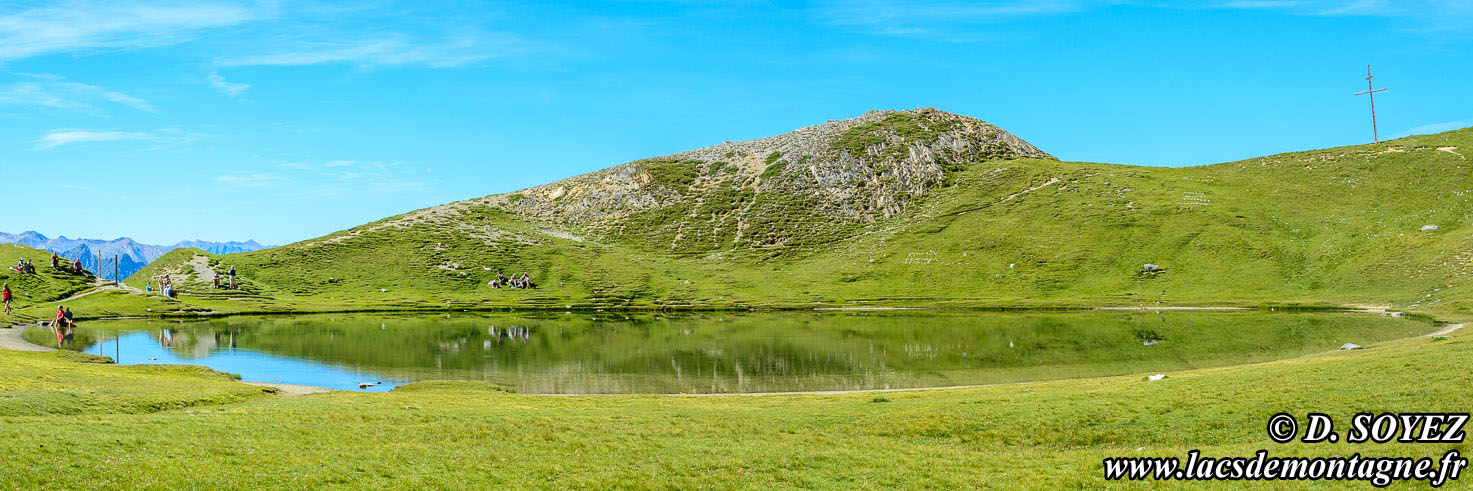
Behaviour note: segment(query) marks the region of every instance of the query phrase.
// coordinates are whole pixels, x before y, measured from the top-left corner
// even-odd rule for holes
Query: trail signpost
[[[1376,121],[1374,102],[1374,93],[1388,90],[1385,88],[1375,89],[1372,82],[1373,76],[1371,73],[1370,65],[1367,65],[1367,76],[1365,79],[1368,83],[1368,91],[1355,94],[1356,96],[1365,95],[1369,95],[1373,129],[1373,138],[1375,143],[1379,143],[1379,138]]]

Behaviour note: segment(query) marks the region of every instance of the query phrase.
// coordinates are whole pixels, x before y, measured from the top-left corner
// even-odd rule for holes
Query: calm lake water
[[[198,321],[126,320],[85,322],[64,348],[115,357],[122,364],[194,364],[241,375],[245,381],[278,382],[380,392],[413,381],[454,379],[486,381],[511,387],[521,393],[722,393],[929,387],[1160,372],[1279,359],[1332,350],[1347,342],[1362,345],[1434,331],[1427,321],[1347,313],[1177,312],[992,313],[988,312],[868,312],[864,313],[733,313],[679,315],[560,313],[421,315],[336,314],[281,317],[239,317]],[[57,346],[51,331],[34,327],[22,335],[35,344]],[[360,382],[382,382],[365,390]]]

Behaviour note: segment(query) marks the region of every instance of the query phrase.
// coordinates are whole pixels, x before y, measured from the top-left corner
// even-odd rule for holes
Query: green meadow
[[[1459,388],[1473,381],[1473,341],[1461,331],[1446,339],[1419,337],[1384,343],[1366,349],[1250,365],[1175,372],[1156,382],[1139,375],[949,389],[820,395],[710,396],[523,396],[478,382],[423,382],[380,394],[340,392],[289,398],[269,395],[220,375],[182,367],[113,366],[78,362],[76,354],[0,352],[0,432],[7,457],[0,464],[6,484],[18,487],[481,487],[538,485],[604,487],[1095,487],[1103,485],[1101,459],[1110,456],[1183,456],[1192,448],[1215,456],[1248,456],[1262,448],[1275,456],[1310,455],[1440,456],[1450,448],[1466,452],[1466,444],[1275,444],[1263,431],[1267,417],[1277,412],[1323,412],[1343,421],[1362,411],[1466,411],[1473,397]]]

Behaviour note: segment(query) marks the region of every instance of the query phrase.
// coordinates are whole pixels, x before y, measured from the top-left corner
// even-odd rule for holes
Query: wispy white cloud
[[[277,184],[288,180],[284,177],[276,174],[260,173],[245,173],[247,174],[222,175],[215,178],[216,181],[233,185],[249,187],[260,187]]]
[[[1413,22],[1419,30],[1443,31],[1468,28],[1473,25],[1473,3],[1466,0],[1234,0],[1212,5],[1217,8],[1271,10],[1296,15],[1344,17],[1353,16],[1390,18]]]
[[[136,141],[147,142],[147,145],[136,145],[130,150],[141,151],[153,151],[169,149],[206,139],[209,135],[201,134],[175,127],[165,127],[150,131],[127,131],[78,129],[74,128],[58,129],[47,132],[35,140],[34,150],[44,150],[68,145],[107,142]]]
[[[1394,134],[1392,138],[1400,138],[1408,136],[1430,134],[1445,132],[1469,127],[1473,127],[1473,118],[1460,120],[1443,122],[1424,125],[1416,127]]]
[[[233,99],[250,88],[251,84],[229,82],[217,72],[212,72],[205,78],[211,86]]]
[[[946,0],[862,0],[829,2],[819,6],[819,14],[831,24],[880,35],[928,38],[950,41],[976,41],[991,37],[978,34],[977,25],[999,24],[1024,18],[1080,12],[1106,5],[1122,3],[1126,0],[1013,0],[978,2]]]
[[[258,187],[270,185],[275,189],[285,193],[307,196],[328,197],[356,196],[365,193],[375,193],[379,194],[428,191],[432,186],[420,177],[412,167],[399,162],[365,161],[340,159],[317,163],[305,163],[297,161],[278,162],[273,165],[275,173],[244,171],[225,174],[214,179],[219,182],[240,187]]]
[[[108,113],[95,103],[105,102],[116,104],[151,113],[156,113],[160,111],[147,101],[137,97],[93,85],[65,81],[60,76],[44,75],[28,75],[36,81],[17,82],[0,88],[0,105],[25,106],[38,108],[57,109],[79,112],[102,116]]]
[[[344,167],[333,163],[351,162],[352,170],[330,170],[326,175],[345,185],[339,190],[346,191],[365,188],[381,192],[423,191],[428,189],[427,183],[412,177],[414,173],[413,169],[399,162],[382,162],[332,161],[326,167]]]
[[[820,4],[816,12],[830,24],[879,35],[925,38],[948,41],[974,41],[990,39],[980,27],[1004,24],[1023,19],[1088,11],[1112,6],[1127,5],[1144,8],[1187,9],[1247,9],[1272,11],[1290,15],[1385,17],[1415,24],[1416,28],[1442,32],[1473,27],[1473,1],[1463,0],[1207,0],[1196,2],[1170,2],[1162,0],[1005,0],[978,2],[947,0],[859,0],[855,1],[833,1]]]
[[[326,64],[346,64],[364,68],[397,66],[452,67],[468,65],[487,60],[524,54],[536,50],[533,44],[511,34],[481,31],[472,31],[433,40],[421,40],[396,32],[333,36],[323,39],[294,39],[277,41],[263,53],[221,58],[217,63],[221,66],[300,66]]]
[[[34,148],[38,150],[53,148],[58,146],[82,143],[103,142],[126,140],[152,140],[156,138],[154,134],[143,132],[96,131],[68,129],[64,130],[55,130],[44,135],[38,139]]]
[[[232,3],[213,1],[181,1],[147,2],[134,1],[100,2],[81,0],[68,0],[31,8],[0,8],[0,62],[50,54],[109,49],[140,48],[175,44],[190,39],[206,30],[231,26],[272,16],[275,8],[272,3]]]
[[[1064,13],[1085,10],[1105,3],[1119,3],[1094,0],[1023,0],[984,2],[938,1],[862,0],[858,1],[833,3],[827,7],[833,22],[840,24],[862,25],[881,24],[897,21],[916,20],[922,21],[931,20],[1007,20],[1018,17]]]
[[[485,29],[474,25],[481,20],[448,24],[440,19],[415,17],[413,4],[367,3],[345,7],[316,4],[282,4],[271,0],[129,1],[64,0],[42,6],[13,8],[0,7],[0,62],[56,54],[85,54],[102,51],[170,46],[192,41],[213,43],[217,66],[300,66],[326,64],[341,64],[364,68],[404,66],[431,67],[456,67],[539,51],[541,47],[512,33]],[[228,82],[217,71],[205,77],[212,87],[234,98],[249,89],[251,85]],[[387,18],[396,21],[390,25],[381,22]]]

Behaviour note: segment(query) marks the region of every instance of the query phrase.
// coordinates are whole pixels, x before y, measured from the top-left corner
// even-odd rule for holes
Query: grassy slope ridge
[[[50,266],[50,253],[21,245],[9,244],[0,244],[0,280],[8,284],[14,296],[14,312],[8,316],[0,317],[0,322],[25,323],[45,318],[50,319],[53,309],[48,307],[48,303],[89,289],[94,284],[90,276],[73,274],[65,270],[53,270]],[[23,257],[36,265],[37,274],[23,274],[11,269]],[[63,259],[61,263],[63,267],[68,266],[71,261]],[[4,328],[10,324],[0,324]]]
[[[733,147],[799,149],[807,154],[743,155],[720,147],[624,165],[533,189],[426,209],[291,245],[212,259],[237,266],[246,281],[246,292],[183,300],[218,310],[325,309],[468,306],[726,306],[870,304],[982,305],[1145,302],[1350,304],[1369,303],[1461,312],[1472,298],[1464,281],[1473,270],[1473,234],[1468,213],[1473,185],[1467,154],[1473,153],[1473,128],[1368,145],[1292,153],[1201,167],[1161,168],[1057,161],[1011,142],[974,120],[932,110],[894,113],[789,145]],[[533,291],[490,290],[485,284],[498,270],[529,273],[541,286]],[[177,265],[182,252],[139,272],[129,282]],[[1140,275],[1144,262],[1167,268],[1161,275]]]

